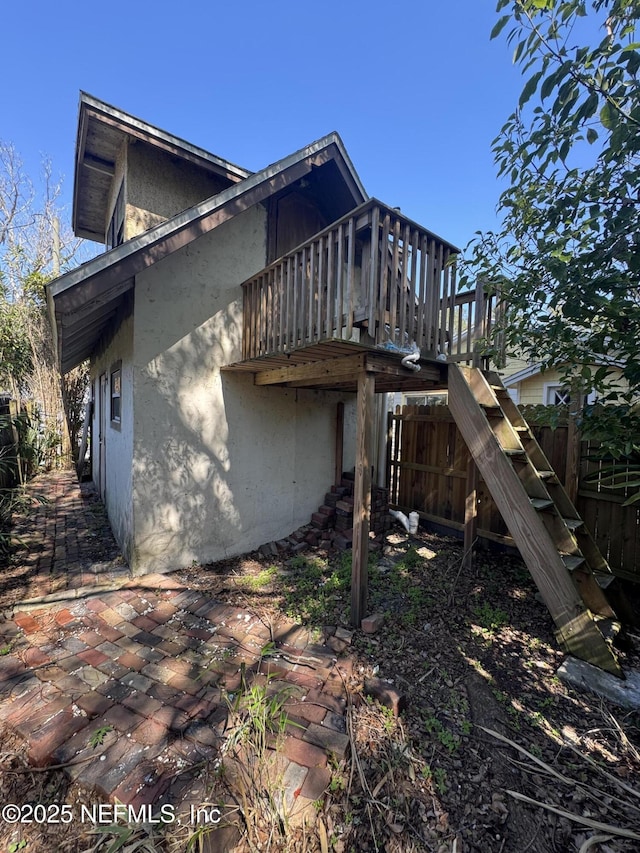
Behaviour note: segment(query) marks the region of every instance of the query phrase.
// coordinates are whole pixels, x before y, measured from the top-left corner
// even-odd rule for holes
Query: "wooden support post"
[[[584,397],[574,386],[571,390],[568,418],[567,439],[567,451],[565,473],[565,490],[574,506],[577,502],[580,462],[581,433],[577,425],[577,420],[584,404]]]
[[[336,426],[335,449],[335,473],[334,484],[340,485],[343,472],[343,452],[344,430],[344,402],[337,402]]]
[[[371,466],[373,455],[372,429],[374,416],[375,378],[373,373],[363,371],[358,375],[357,398],[356,448],[355,482],[354,487],[353,538],[351,593],[351,623],[353,627],[359,627],[362,619],[365,615],[368,585],[368,561],[371,491]]]
[[[473,457],[469,451],[469,457],[467,465],[466,480],[465,517],[464,529],[463,564],[465,568],[471,568],[473,561],[473,548],[477,535],[477,493],[478,471]]]

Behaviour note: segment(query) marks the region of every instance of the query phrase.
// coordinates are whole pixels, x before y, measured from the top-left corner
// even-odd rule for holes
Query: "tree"
[[[83,244],[66,230],[59,227],[60,217],[59,202],[61,183],[53,181],[51,166],[48,160],[43,161],[42,179],[38,188],[24,171],[22,162],[12,145],[0,141],[0,390],[5,387],[18,399],[22,398],[36,402],[46,445],[52,445],[66,433],[64,399],[80,406],[87,386],[87,368],[77,369],[61,381],[56,362],[52,333],[46,311],[44,285],[66,267],[77,261]],[[77,412],[67,412],[70,422],[77,424]]]
[[[606,424],[595,410],[587,411],[582,428],[605,440],[614,456],[640,449],[640,418],[632,406],[640,395],[640,196],[640,44],[634,40],[640,9],[640,0],[498,0],[497,11],[500,16],[490,36],[494,39],[504,32],[514,49],[513,60],[527,76],[518,105],[492,144],[499,176],[509,182],[497,205],[503,219],[500,231],[477,235],[470,247],[467,274],[502,288],[506,307],[505,335],[508,347],[547,367],[558,367],[577,390],[596,390],[602,400],[622,404],[615,418],[608,416]],[[613,381],[618,367],[628,386],[622,389]]]

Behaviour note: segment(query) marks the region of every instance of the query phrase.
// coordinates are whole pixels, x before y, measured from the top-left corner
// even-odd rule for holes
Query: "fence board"
[[[464,525],[466,469],[469,453],[447,406],[405,406],[389,417],[389,427],[392,439],[388,463],[387,481],[390,489],[390,503],[408,512],[416,510],[426,519],[459,531]],[[579,471],[577,509],[614,573],[621,577],[640,582],[640,504],[622,505],[629,495],[605,489],[598,482],[587,482],[588,477],[601,471],[603,464],[594,459],[598,448],[592,443],[582,442]],[[480,477],[478,484],[478,535],[497,541],[511,543],[507,528],[484,482]],[[533,432],[561,481],[565,486],[567,428],[560,426],[555,429],[533,426]]]

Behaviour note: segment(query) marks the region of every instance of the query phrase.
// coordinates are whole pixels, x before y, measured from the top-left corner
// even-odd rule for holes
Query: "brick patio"
[[[0,622],[0,722],[21,734],[29,742],[29,757],[34,765],[64,764],[71,777],[97,790],[101,796],[135,805],[171,802],[178,810],[198,803],[202,794],[195,769],[219,757],[227,726],[228,697],[253,684],[268,684],[271,691],[287,690],[287,713],[291,720],[281,748],[283,798],[298,812],[319,797],[328,783],[327,756],[343,757],[348,749],[342,674],[350,672],[350,660],[326,645],[315,644],[306,629],[285,620],[270,629],[251,611],[234,608],[182,585],[175,576],[158,574],[132,578],[116,550],[101,507],[89,489],[81,489],[70,472],[49,474],[32,485],[49,499],[35,513],[19,522],[18,531],[29,550],[19,552],[23,581],[21,600]],[[261,653],[273,636],[277,648],[271,655]],[[102,742],[92,746],[96,731],[103,730]]]

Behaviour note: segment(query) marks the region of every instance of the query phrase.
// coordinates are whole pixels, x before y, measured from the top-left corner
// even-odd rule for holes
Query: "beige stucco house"
[[[456,248],[382,203],[369,199],[339,136],[334,132],[254,174],[86,94],[80,94],[72,222],[76,235],[105,245],[107,251],[47,285],[47,298],[62,373],[89,359],[92,397],[91,436],[92,472],[120,547],[136,574],[222,559],[284,537],[309,520],[342,470],[363,471],[362,457],[369,435],[361,434],[359,469],[357,463],[356,394],[360,377],[375,377],[374,392],[407,387],[440,387],[447,382],[441,355],[460,304],[454,300]],[[414,341],[433,364],[424,363],[419,374],[399,363],[405,341]],[[373,446],[369,451],[376,480],[383,480],[384,454]],[[361,524],[363,549],[367,549],[367,532]]]
[[[221,367],[242,359],[242,283],[297,244],[363,202],[367,196],[338,136],[333,133],[254,175],[83,93],[80,102],[72,225],[77,235],[105,244],[108,251],[52,283],[47,290],[62,372],[89,358],[93,400],[92,447],[93,476],[103,498],[117,541],[135,571],[160,570],[239,553],[280,537],[308,521],[333,480],[337,401],[352,402],[353,395],[302,389],[256,387],[247,373],[222,373]],[[353,466],[353,431],[346,416],[344,464]]]
[[[93,400],[92,471],[116,537],[135,574],[223,559],[284,537],[308,521],[344,468],[353,468],[351,623],[357,627],[366,612],[372,476],[379,477],[382,455],[375,446],[376,399],[391,393],[447,392],[449,405],[475,463],[466,468],[464,533],[466,558],[471,554],[477,527],[477,466],[531,572],[567,649],[614,672],[619,669],[591,614],[612,614],[593,575],[606,566],[563,489],[548,478],[549,464],[497,375],[491,372],[474,342],[490,333],[496,298],[484,289],[457,291],[455,265],[458,249],[392,207],[368,197],[338,135],[332,133],[254,174],[82,93],[76,147],[73,223],[75,234],[105,244],[108,251],[47,285],[47,296],[61,371],[89,359]],[[579,568],[580,584],[570,574]]]

